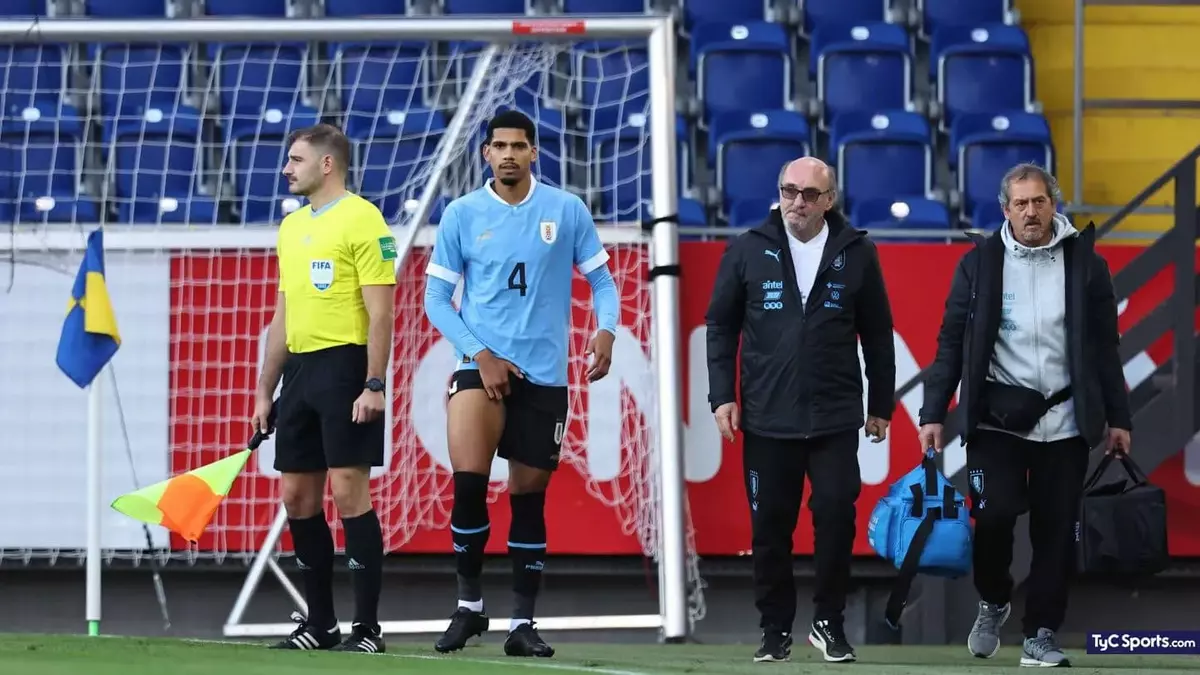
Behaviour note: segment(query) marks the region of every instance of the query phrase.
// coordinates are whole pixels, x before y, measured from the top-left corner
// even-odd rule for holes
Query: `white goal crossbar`
[[[679,281],[677,223],[665,217],[678,213],[675,92],[676,55],[675,24],[670,16],[640,15],[636,16],[575,16],[559,18],[497,18],[437,17],[309,19],[206,19],[72,20],[68,19],[0,20],[0,44],[43,44],[227,42],[454,40],[489,43],[482,53],[438,149],[431,180],[422,186],[420,199],[403,224],[393,227],[399,243],[398,270],[412,247],[433,242],[433,227],[427,227],[451,154],[466,143],[467,116],[499,45],[534,41],[645,40],[648,48],[651,216],[657,220],[647,235],[639,229],[626,228],[618,235],[648,246],[654,391],[653,431],[654,493],[658,524],[655,544],[659,581],[660,614],[540,617],[539,626],[548,630],[617,629],[659,629],[663,641],[682,641],[690,631],[686,502],[683,463],[681,336],[677,304]],[[106,249],[127,251],[227,248],[274,249],[273,230],[156,227],[142,232],[121,228],[106,232]],[[275,550],[286,526],[286,515],[281,509],[251,567],[223,630],[227,637],[284,636],[294,629],[293,623],[245,624],[241,619],[266,570],[270,570],[301,610],[305,607],[303,597],[277,564]],[[44,226],[16,230],[5,237],[1,248],[27,251],[80,250],[82,241],[77,224],[68,231]],[[89,614],[99,621],[99,533],[89,530],[88,549]],[[385,633],[429,633],[444,630],[444,621],[383,621]],[[90,485],[99,478],[89,458]],[[89,513],[89,529],[98,528],[98,518]]]

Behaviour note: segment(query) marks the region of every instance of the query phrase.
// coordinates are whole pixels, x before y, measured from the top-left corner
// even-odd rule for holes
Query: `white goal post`
[[[49,19],[0,21],[0,45],[71,45],[83,53],[94,43],[130,44],[439,41],[486,42],[464,82],[453,112],[439,138],[432,162],[415,170],[404,195],[404,215],[392,218],[399,249],[397,277],[414,250],[432,243],[439,200],[459,195],[464,187],[478,185],[478,166],[462,167],[477,162],[476,125],[513,97],[502,81],[523,63],[511,53],[521,44],[563,45],[587,41],[645,41],[649,102],[637,126],[646,126],[649,155],[647,211],[609,219],[599,227],[606,244],[645,247],[645,265],[636,271],[648,287],[650,365],[647,456],[642,478],[648,482],[643,515],[632,515],[645,552],[658,565],[660,613],[648,615],[542,617],[538,625],[545,630],[621,629],[626,628],[658,629],[664,642],[685,640],[695,622],[700,585],[687,512],[684,461],[677,224],[666,218],[678,212],[676,101],[676,26],[671,17],[646,15],[494,18],[426,17],[339,19],[195,19],[93,20]],[[19,220],[0,239],[0,254],[13,256],[13,264],[54,268],[59,273],[72,274],[87,231],[103,226],[108,256],[152,255],[175,251],[272,251],[275,229],[240,224],[168,223],[164,220],[148,225],[72,219],[67,222],[30,222]],[[295,626],[287,623],[246,624],[242,618],[265,571],[270,570],[302,610],[303,598],[278,565],[277,551],[287,518],[279,509],[249,567],[247,578],[223,629],[227,637],[286,636]],[[385,633],[429,633],[444,630],[446,619],[381,622]],[[121,554],[100,550],[99,517],[89,514],[88,566]],[[100,461],[88,462],[90,485],[99,486]],[[103,509],[97,486],[88,509]],[[657,219],[647,233],[640,225],[644,217]],[[98,425],[101,412],[88,415]]]

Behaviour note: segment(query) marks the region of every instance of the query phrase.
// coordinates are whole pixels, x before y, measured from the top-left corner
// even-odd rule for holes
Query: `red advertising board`
[[[214,460],[246,441],[255,378],[259,335],[269,321],[274,299],[275,262],[265,253],[207,253],[177,258],[172,265],[171,470],[178,473]],[[387,473],[372,482],[392,551],[446,553],[452,549],[447,523],[452,492],[450,475],[431,448],[425,448],[410,424],[429,407],[408,385],[419,375],[439,337],[425,319],[421,305],[425,251],[414,251],[397,292],[397,331],[392,462]],[[944,302],[956,264],[967,244],[896,244],[879,245],[895,323],[899,385],[932,360]],[[588,461],[566,464],[553,481],[547,503],[548,536],[553,551],[560,554],[640,554],[638,533],[628,526],[631,504],[619,509],[610,506],[636,487],[627,472],[601,481],[588,480]],[[699,554],[709,556],[740,555],[750,548],[749,513],[743,486],[740,443],[705,437],[719,455],[719,466],[712,475],[688,483],[689,506]],[[278,479],[247,468],[199,545],[200,550],[243,551],[259,547],[279,506]],[[689,336],[702,326],[723,243],[683,242],[680,306],[684,364],[704,355],[688,353]],[[913,420],[919,411],[901,402],[892,421],[884,474],[862,487],[856,553],[870,555],[865,526],[869,513],[890,483],[912,468],[920,457]],[[1180,556],[1200,555],[1200,535],[1187,525],[1189,514],[1200,512],[1200,489],[1187,479],[1181,453],[1154,472],[1152,479],[1169,493],[1171,553]],[[650,326],[643,251],[621,246],[613,265],[624,303],[622,325],[644,343]],[[1125,330],[1169,294],[1173,282],[1168,272],[1158,276],[1123,307],[1121,326]],[[634,432],[645,425],[623,389],[624,417],[619,423],[619,466],[629,465]],[[693,406],[690,397],[706,395],[706,382],[693,382],[695,369],[683,368],[685,425],[697,423],[691,416],[708,414],[705,401]],[[573,408],[568,439],[588,439],[586,391]],[[1102,252],[1115,273],[1142,249],[1130,246],[1104,246]],[[590,295],[586,283],[576,278],[576,326],[589,326]],[[812,552],[812,524],[805,508],[795,538],[797,555]],[[508,528],[507,498],[500,494],[491,508],[493,531],[503,534]],[[1149,357],[1159,363],[1171,352],[1166,342],[1151,348]],[[490,551],[503,552],[506,537],[492,536]],[[590,447],[573,447],[568,454],[586,458]],[[573,340],[572,351],[582,352],[583,340]]]

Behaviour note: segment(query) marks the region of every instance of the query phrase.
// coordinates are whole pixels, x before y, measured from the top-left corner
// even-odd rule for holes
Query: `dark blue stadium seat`
[[[947,230],[952,228],[952,223],[948,209],[944,203],[921,196],[897,196],[862,200],[852,210],[852,221],[856,227],[867,230],[882,229],[920,229]]]
[[[420,171],[435,156],[437,146],[446,127],[446,121],[441,112],[413,107],[402,113],[394,112],[370,118],[363,116],[354,119],[355,124],[347,126],[347,134],[355,141],[357,182],[363,197],[375,203],[388,221],[393,222],[403,216],[405,200],[418,198],[419,194],[401,193],[413,174]]]
[[[716,116],[725,112],[779,109],[786,107],[792,96],[792,67],[791,44],[785,28],[780,24],[763,22],[741,24],[704,24],[696,26],[692,34],[692,64],[697,75],[697,94],[703,106],[702,127],[707,127]]]
[[[926,118],[916,113],[901,111],[885,111],[878,113],[846,113],[838,117],[831,130],[830,141],[837,167],[838,181],[845,206],[852,211],[859,200],[890,198],[896,195],[925,195],[933,188],[933,164],[932,131]]]
[[[349,43],[335,46],[334,58],[336,82],[342,108],[352,115],[361,114],[372,116],[396,110],[404,110],[413,106],[424,107],[426,103],[427,70],[432,48],[428,43],[408,41],[388,44],[378,43],[373,44]]]
[[[602,132],[616,129],[633,114],[645,114],[648,110],[650,89],[649,58],[644,43],[631,45],[618,42],[605,41],[580,44],[573,49],[574,71],[578,97],[584,109],[584,115],[590,119],[583,120],[586,129]]]
[[[288,0],[204,0],[204,11],[207,16],[246,16],[283,17],[287,16]]]
[[[847,26],[822,26],[813,33],[812,52],[817,57],[809,62],[817,83],[818,98],[822,103],[820,118],[821,128],[826,129],[840,114],[852,112],[873,112],[878,110],[905,109],[911,104],[913,92],[912,75],[913,70],[909,36],[901,26],[876,21],[876,23]]]
[[[1005,22],[1010,8],[1010,0],[918,0],[920,5],[922,34],[930,37],[943,27],[952,26],[972,26]]]
[[[303,46],[291,44],[210,44],[209,49],[217,76],[220,110],[231,133],[240,134],[240,128],[246,125],[256,127],[265,116],[287,118],[302,102],[302,94],[306,80],[307,51]]]
[[[778,196],[771,198],[752,198],[735,200],[728,207],[728,224],[732,227],[756,227],[766,219],[771,209],[778,204]]]
[[[44,16],[48,14],[47,0],[0,0],[0,16],[12,17],[19,16]]]
[[[372,15],[406,15],[406,0],[324,0],[324,15],[328,17],[348,17]]]
[[[652,164],[650,136],[644,115],[636,114],[614,129],[594,132],[589,139],[593,155],[588,162],[590,191],[598,194],[600,202],[596,220],[613,221],[626,221],[638,218],[652,202],[653,194],[651,168]],[[689,173],[690,148],[686,141],[686,119],[677,115],[676,124],[677,152],[676,156],[677,184],[681,193],[686,190]]]
[[[561,6],[563,13],[572,14],[592,14],[615,13],[633,14],[646,13],[646,0],[561,0]]]
[[[748,22],[759,22],[767,19],[766,10],[767,3],[760,0],[682,0],[684,27],[689,30],[704,23],[733,24]]]
[[[84,8],[86,15],[94,17],[119,18],[144,17],[166,17],[168,0],[86,0]]]
[[[956,120],[950,136],[950,155],[954,160],[963,214],[972,214],[977,204],[995,199],[1002,176],[1010,168],[1018,163],[1033,162],[1053,173],[1054,151],[1048,121],[1041,115],[1017,111],[1009,113],[990,115],[983,114],[963,115]]]
[[[988,231],[993,231],[999,228],[1003,223],[1005,219],[1002,209],[997,199],[979,201],[970,215],[970,223],[969,227],[976,229]]]
[[[6,111],[0,122],[0,154],[10,162],[5,168],[10,171],[8,192],[14,203],[10,209],[21,222],[76,222],[96,219],[98,215],[95,201],[80,192],[82,153],[84,130],[83,119],[74,107],[60,103],[40,104],[15,111]]]
[[[803,30],[805,34],[811,34],[820,27],[827,25],[849,25],[887,21],[890,4],[889,0],[805,0],[801,3],[803,8]]]
[[[126,223],[210,223],[214,221],[217,209],[214,197],[199,194],[205,168],[202,163],[201,114],[194,108],[178,107],[153,120],[135,117],[119,119],[114,122],[113,191],[117,204],[117,219]]]
[[[1034,78],[1030,48],[1026,33],[1020,27],[1000,24],[973,27],[945,27],[933,36],[930,62],[936,79],[938,103],[941,110],[941,130],[950,130],[956,115],[967,113],[1026,109],[1034,101]]]
[[[501,15],[524,14],[528,12],[527,0],[442,0],[442,10],[444,14],[451,15],[460,14]]]
[[[810,129],[804,117],[797,113],[784,110],[763,110],[726,113],[714,118],[710,135],[710,144],[715,142],[716,180],[726,207],[735,200],[752,198],[775,199],[778,194],[778,172],[785,162],[810,153]]]
[[[679,222],[679,226],[692,227],[703,227],[708,225],[707,211],[703,204],[694,198],[680,197],[678,200]]]
[[[169,110],[178,105],[182,90],[187,86],[186,73],[190,70],[191,54],[187,47],[176,45],[135,45],[106,44],[98,46],[98,70],[101,114],[106,119],[112,119],[120,115],[139,115],[149,109]]]
[[[55,45],[0,45],[0,110],[11,112],[40,103],[52,103],[60,100],[67,83],[64,65],[67,57],[65,48]]]

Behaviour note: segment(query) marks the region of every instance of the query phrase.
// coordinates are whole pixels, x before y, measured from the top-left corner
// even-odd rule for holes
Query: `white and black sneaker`
[[[344,642],[332,648],[330,651],[374,653],[385,653],[385,647],[379,625],[369,626],[363,624],[355,623],[352,627],[351,633]]]
[[[291,619],[299,625],[288,637],[269,648],[273,649],[310,650],[329,650],[341,644],[341,633],[336,621],[332,628],[324,628],[310,625],[305,617],[298,612],[292,612]]]
[[[786,633],[775,630],[765,630],[763,635],[760,647],[754,655],[754,662],[784,662],[789,660],[793,639],[790,633]]]
[[[834,662],[847,662],[856,661],[856,653],[846,638],[842,621],[838,620],[820,620],[813,621],[808,638],[809,642],[821,652],[825,661]]]

